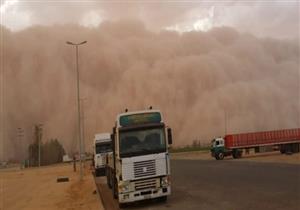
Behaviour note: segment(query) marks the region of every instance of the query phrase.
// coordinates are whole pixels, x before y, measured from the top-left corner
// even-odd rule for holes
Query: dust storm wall
[[[169,31],[151,32],[140,21],[103,22],[98,28],[89,28],[73,25],[34,26],[18,32],[12,32],[2,27],[2,51],[4,87],[3,91],[4,147],[5,157],[16,157],[32,140],[33,124],[43,123],[43,140],[58,138],[69,152],[77,151],[77,111],[75,59],[75,49],[65,43],[67,40],[77,42],[84,40],[88,41],[87,45],[80,46],[79,53],[81,96],[83,100],[84,112],[85,142],[87,150],[91,150],[93,135],[99,132],[110,132],[116,115],[125,109],[134,110],[144,109],[151,105],[161,110],[168,125],[173,128],[175,147],[191,144],[193,140],[208,142],[214,137],[224,135],[226,126],[228,133],[245,132],[300,127],[299,118],[299,40],[279,40],[267,38],[258,38],[250,34],[244,34],[227,27],[215,28],[207,32],[187,32],[181,34]],[[15,133],[18,127],[24,128],[25,136],[21,145]],[[21,156],[25,156],[25,152],[21,152]]]

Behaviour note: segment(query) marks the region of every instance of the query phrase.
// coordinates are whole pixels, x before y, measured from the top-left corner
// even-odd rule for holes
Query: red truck
[[[269,146],[274,146],[278,147],[281,153],[294,153],[299,152],[300,148],[300,128],[296,128],[294,129],[289,129],[269,131],[249,133],[235,134],[231,134],[227,135],[223,138],[217,138],[212,141],[211,154],[214,157],[218,160],[222,160],[226,156],[233,156],[233,158],[241,158],[243,149],[249,149],[254,148],[255,152],[259,152],[261,148]]]

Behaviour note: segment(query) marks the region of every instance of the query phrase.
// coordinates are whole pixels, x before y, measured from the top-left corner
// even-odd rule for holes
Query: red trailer
[[[282,154],[287,152],[292,153],[299,152],[300,144],[300,128],[296,128],[294,129],[289,129],[269,131],[251,133],[233,134],[227,135],[223,138],[217,138],[213,140],[211,152],[213,156],[217,159],[222,159],[226,156],[231,155],[235,158],[241,157],[242,153],[242,149],[255,148],[255,151],[259,151],[259,147],[270,146],[278,146]]]

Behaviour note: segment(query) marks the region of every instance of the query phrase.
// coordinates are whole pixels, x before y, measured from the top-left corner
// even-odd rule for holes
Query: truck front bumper
[[[138,201],[143,200],[156,198],[170,195],[171,191],[171,187],[169,186],[165,186],[167,187],[161,187],[153,189],[148,189],[137,191],[125,193],[120,193],[119,196],[119,203],[126,203]]]

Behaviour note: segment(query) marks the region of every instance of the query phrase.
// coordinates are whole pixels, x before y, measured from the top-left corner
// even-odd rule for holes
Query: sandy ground
[[[258,153],[256,154],[252,152],[251,153],[247,155],[243,154],[243,157],[239,159],[234,159],[231,157],[225,157],[225,159],[223,160],[238,161],[245,161],[266,162],[281,163],[296,164],[300,164],[300,153],[297,153],[289,155],[281,154],[281,153],[277,151],[275,152]],[[193,152],[172,153],[171,156],[172,159],[179,159],[198,160],[216,160],[212,157],[211,157],[209,152],[205,151],[196,151],[194,152]]]
[[[64,209],[69,210],[98,209],[103,210],[102,204],[97,193],[93,192],[96,190],[95,183],[88,165],[85,168],[83,181],[79,181],[79,172],[74,173],[72,164],[59,164],[54,166],[49,166],[38,168],[22,169],[16,168],[4,169],[0,170],[0,210],[17,210],[24,209],[37,210]],[[57,177],[64,176],[69,177],[69,182],[63,182],[57,183]]]

